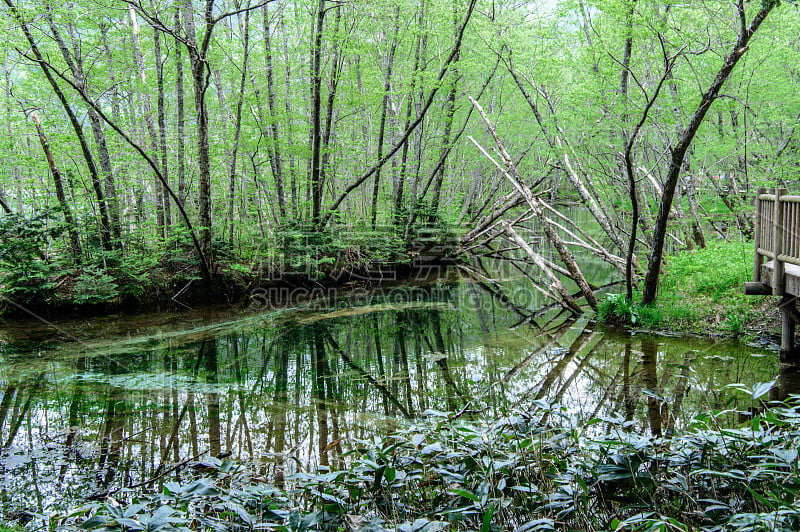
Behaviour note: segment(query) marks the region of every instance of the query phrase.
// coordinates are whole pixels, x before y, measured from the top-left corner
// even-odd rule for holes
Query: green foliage
[[[358,226],[346,228],[318,230],[305,224],[288,224],[278,234],[278,248],[281,259],[278,267],[285,273],[303,275],[319,279],[329,274],[334,276],[346,271],[354,271],[370,268],[383,263],[405,260],[404,246],[397,234],[387,228],[381,227],[375,229],[365,226]]]
[[[39,214],[29,217],[16,214],[6,215],[0,218],[0,278],[0,293],[5,296],[21,304],[43,302],[54,286],[52,276],[56,267],[46,254],[49,243],[64,232],[64,226],[56,221],[57,210],[47,210]]]
[[[672,327],[690,327],[698,323],[732,333],[740,333],[744,331],[747,321],[754,316],[759,299],[742,295],[742,285],[749,280],[752,257],[752,244],[743,242],[711,242],[706,248],[683,252],[669,256],[666,261],[665,273],[659,291],[659,305],[668,325]]]
[[[661,311],[657,306],[651,305],[643,305],[635,300],[631,301],[626,298],[624,294],[608,294],[599,302],[597,311],[598,319],[605,323],[615,325],[637,326],[646,327],[656,327],[661,324],[662,318]]]
[[[667,260],[666,274],[664,278],[660,293],[666,295],[680,290],[689,291],[710,297],[714,300],[729,296],[732,291],[741,291],[742,284],[748,279],[752,262],[752,244],[741,242],[712,242],[706,248],[683,252],[669,256]]]
[[[281,490],[255,478],[249,471],[230,462],[208,459],[199,465],[215,473],[182,485],[167,481],[157,494],[129,494],[128,502],[93,503],[76,510],[58,524],[64,529],[121,530],[271,529],[288,531],[317,530],[492,530],[672,530],[791,531],[800,527],[800,473],[797,450],[800,445],[800,407],[797,403],[774,405],[742,426],[728,428],[731,411],[702,413],[668,441],[634,433],[622,417],[595,419],[577,425],[564,408],[537,401],[531,410],[484,423],[457,421],[457,416],[428,410],[428,420],[374,441],[356,441],[349,467],[339,471],[321,468],[315,473],[300,473],[290,478],[291,488]],[[765,383],[742,391],[753,398],[761,397],[774,383]]]
[[[624,294],[608,294],[599,302],[597,311],[599,319],[603,322],[613,324],[629,324],[634,325],[637,323],[639,316],[638,312],[633,302],[627,299]]]
[[[119,288],[114,278],[102,269],[94,267],[86,267],[82,272],[75,283],[74,290],[73,301],[78,304],[90,304],[107,303],[116,299],[119,295]]]
[[[731,334],[745,333],[748,321],[756,315],[755,307],[760,301],[756,298],[744,296],[741,287],[750,278],[751,244],[742,242],[712,242],[706,248],[680,252],[667,257],[659,291],[659,299],[654,306],[645,306],[638,303],[639,294],[634,294],[634,301],[629,301],[621,294],[608,294],[598,305],[597,318],[604,323],[648,328],[667,327],[674,329],[701,329],[705,331],[715,330]]]
[[[128,253],[121,261],[119,267],[120,276],[118,276],[119,290],[120,294],[128,297],[139,298],[144,294],[146,288],[150,288],[151,284],[150,275],[157,267],[159,262],[159,257],[152,253]]]
[[[114,531],[122,530],[162,532],[196,529],[220,530],[244,526],[250,530],[256,523],[261,527],[274,527],[288,518],[290,513],[286,509],[286,497],[274,488],[248,483],[242,467],[231,462],[210,458],[197,465],[217,474],[212,477],[201,478],[183,485],[173,482],[166,482],[159,493],[137,496],[127,507],[116,504],[91,504],[77,509],[69,515],[73,520],[91,514],[81,522],[79,529]]]

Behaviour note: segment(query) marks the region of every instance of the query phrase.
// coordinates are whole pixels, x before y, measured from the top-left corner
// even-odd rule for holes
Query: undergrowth
[[[787,531],[800,529],[800,475],[797,450],[800,445],[800,407],[795,396],[790,402],[765,409],[745,425],[727,429],[732,411],[703,413],[670,439],[641,435],[623,417],[593,419],[578,425],[565,409],[537,401],[529,411],[517,411],[493,422],[467,422],[441,412],[429,412],[429,419],[379,439],[355,442],[348,469],[337,471],[326,468],[293,476],[281,490],[240,463],[210,459],[201,464],[214,473],[186,483],[165,482],[153,493],[122,492],[106,502],[89,504],[64,516],[49,517],[51,528],[94,530],[270,530],[291,531],[319,530],[406,531],[464,530],[496,531],[587,530],[620,531],[692,530],[713,531]],[[746,391],[756,398],[770,390],[771,382]]]

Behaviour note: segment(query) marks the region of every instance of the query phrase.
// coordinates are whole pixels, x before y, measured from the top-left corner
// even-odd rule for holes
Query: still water
[[[177,466],[211,454],[254,462],[266,477],[278,483],[292,473],[325,465],[340,467],[357,440],[381,435],[410,419],[439,412],[464,410],[475,420],[533,406],[537,400],[562,404],[575,419],[622,418],[631,421],[632,430],[666,435],[704,409],[733,407],[729,383],[751,384],[773,380],[780,372],[775,352],[742,343],[602,331],[589,321],[523,320],[522,305],[501,294],[502,286],[453,279],[433,283],[324,294],[276,309],[224,308],[130,317],[110,317],[49,326],[9,324],[0,327],[0,467],[2,471],[0,518],[9,519],[23,510],[44,513],[82,503],[89,494],[98,496],[163,475],[170,480],[189,473]],[[796,390],[794,372],[783,371],[773,392],[776,397]]]

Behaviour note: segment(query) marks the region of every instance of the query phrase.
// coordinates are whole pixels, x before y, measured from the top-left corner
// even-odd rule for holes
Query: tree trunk
[[[289,162],[289,171],[291,198],[291,210],[296,216],[299,212],[298,196],[297,187],[297,175],[294,154],[293,156],[294,139],[293,126],[291,123],[287,125],[287,146]],[[283,53],[286,73],[285,85],[285,109],[287,120],[291,120],[292,103],[291,82],[292,78],[291,63],[289,56],[288,39],[284,39]],[[282,33],[286,33],[283,8],[281,8],[280,27]]]
[[[153,30],[154,46],[157,80],[157,112],[158,134],[158,143],[161,160],[161,169],[164,180],[167,184],[158,181],[155,186],[160,190],[160,195],[162,202],[159,208],[163,209],[164,217],[164,235],[168,237],[169,229],[172,224],[170,203],[168,194],[166,188],[169,181],[169,171],[167,150],[166,127],[165,95],[164,88],[164,67],[161,55],[161,45],[160,30],[154,27]]]
[[[95,141],[100,168],[103,174],[103,188],[107,205],[111,232],[116,246],[120,246],[121,232],[119,213],[119,207],[116,196],[116,189],[113,168],[101,120],[93,109],[89,108],[87,112]],[[82,56],[78,45],[79,39],[76,35],[75,27],[71,22],[68,28],[74,51],[70,51],[53,20],[51,11],[48,5],[46,17],[49,26],[63,57],[73,76],[75,83],[85,91],[86,85]]]
[[[559,126],[555,126],[555,131],[552,135],[544,123],[538,106],[528,91],[522,79],[517,72],[510,57],[507,66],[510,73],[532,111],[537,122],[550,145],[563,162],[566,175],[578,193],[582,201],[603,229],[606,234],[619,250],[625,250],[626,246],[621,237],[613,227],[608,216],[599,205],[595,197],[593,197],[576,170],[570,157],[571,148],[568,144]]]
[[[267,103],[269,111],[269,130],[271,141],[268,151],[273,177],[275,184],[279,211],[281,219],[285,219],[287,213],[284,186],[283,160],[281,154],[276,103],[276,98],[274,86],[274,76],[271,30],[269,22],[269,9],[266,5],[263,9],[263,21],[265,64],[267,87]]]
[[[473,105],[480,113],[496,144],[507,170],[503,172],[528,204],[539,222],[548,240],[556,250],[568,270],[570,278],[577,284],[586,300],[592,309],[597,309],[597,301],[593,291],[579,267],[572,253],[566,246],[548,218],[544,214],[541,201],[533,195],[530,189],[524,185],[517,171],[516,166],[507,151],[499,136],[483,110],[475,100],[471,99]],[[515,236],[510,226],[503,224],[504,229],[519,243],[522,239]]]
[[[394,60],[398,42],[397,39],[399,30],[400,14],[400,5],[395,6],[395,18],[392,37],[388,52],[384,74],[383,96],[381,106],[381,113],[379,127],[379,133],[377,143],[377,154],[376,156],[379,160],[382,156],[388,110],[390,99],[391,80],[394,64]],[[377,221],[377,209],[381,171],[379,169],[375,174],[372,195],[371,218],[370,222],[373,230],[375,230]]]
[[[205,0],[204,17],[206,21],[205,32],[202,43],[198,45],[192,5],[191,0],[184,0],[183,7],[183,13],[187,44],[191,66],[196,118],[197,145],[198,187],[198,215],[201,250],[210,271],[214,260],[212,249],[211,180],[209,146],[208,115],[206,100],[206,94],[210,73],[207,66],[206,55],[213,27],[213,20],[212,15],[214,0]]]
[[[321,73],[322,35],[324,23],[326,0],[318,0],[312,38],[310,83],[311,99],[311,114],[310,129],[311,157],[309,173],[309,181],[311,189],[312,213],[312,223],[315,228],[319,223],[322,191],[320,187],[321,133]]]
[[[43,128],[39,119],[38,115],[35,111],[31,116],[36,128],[38,136],[52,176],[56,193],[56,196],[64,216],[70,240],[70,250],[73,258],[76,262],[80,262],[82,253],[79,238],[76,229],[77,226],[70,207],[67,201],[60,172],[57,166],[48,141]],[[10,209],[6,206],[6,210],[10,213]]]
[[[454,65],[450,72],[451,81],[445,104],[444,130],[442,139],[442,143],[438,167],[434,176],[432,197],[430,207],[430,212],[433,219],[437,217],[441,196],[441,190],[444,178],[446,158],[449,154],[453,140],[451,137],[455,111],[455,105],[458,89],[459,73],[456,65],[460,58],[460,53],[455,56],[454,61]],[[457,36],[458,30],[457,20],[458,14],[458,6],[454,1],[453,8],[453,20],[454,30]]]
[[[403,130],[408,130],[412,120],[412,112],[414,107],[416,86],[416,81],[422,70],[421,56],[424,42],[425,0],[421,0],[419,14],[417,20],[418,33],[415,46],[414,61],[408,92],[406,96],[407,102]],[[395,187],[395,197],[393,213],[393,222],[398,228],[402,227],[406,212],[404,208],[404,192],[409,166],[408,158],[410,144],[406,142],[402,147],[400,168]]]
[[[241,74],[239,88],[239,98],[236,106],[233,145],[231,152],[231,156],[229,178],[228,217],[230,221],[229,232],[229,242],[233,247],[234,241],[234,214],[236,183],[236,169],[242,119],[242,112],[247,75],[249,52],[249,28],[250,12],[247,11],[242,29],[243,35],[243,56]]]
[[[325,122],[322,131],[322,137],[319,185],[320,193],[320,204],[323,200],[330,164],[330,145],[335,133],[335,122],[333,118],[338,88],[343,66],[343,62],[341,46],[338,38],[333,41],[333,50],[324,55],[330,55],[331,70],[328,76],[328,91],[325,109]],[[338,36],[341,26],[341,6],[337,6],[333,34]]]
[[[140,80],[143,87],[147,85],[146,72],[140,42],[140,34],[137,14],[133,6],[128,5],[132,31],[133,56],[138,69]],[[159,139],[153,118],[149,95],[145,92],[138,92],[139,101],[149,137],[152,153],[157,154],[159,150]],[[157,177],[154,184],[157,227],[161,238],[165,237],[166,230],[163,189],[162,183]],[[160,172],[166,178],[163,165]],[[159,157],[154,155],[155,159]]]
[[[778,2],[774,0],[766,0],[748,26],[746,26],[744,0],[739,0],[737,7],[742,28],[737,40],[731,51],[726,57],[715,78],[702,97],[692,117],[671,151],[671,160],[655,225],[650,257],[644,283],[642,302],[650,305],[656,300],[658,284],[663,257],[663,250],[669,215],[685,156],[712,103],[716,100],[722,87],[728,79],[737,63],[747,51],[749,41]]]
[[[175,42],[176,83],[175,89],[176,95],[176,119],[177,151],[176,155],[177,161],[177,173],[178,185],[177,200],[180,206],[185,206],[186,193],[185,170],[185,100],[183,72],[183,66],[182,47],[181,43]],[[176,7],[174,15],[174,24],[177,32],[181,26],[180,7]]]
[[[409,139],[418,126],[422,123],[441,85],[442,81],[449,71],[452,64],[458,55],[462,43],[464,32],[474,11],[476,0],[471,0],[457,35],[456,41],[449,55],[444,62],[433,86],[425,99],[415,120],[411,123],[397,143],[380,159],[371,167],[345,188],[341,194],[336,198],[325,216],[321,221],[321,226],[325,226],[344,200],[348,197],[350,193],[359,187],[365,182],[390,159],[394,156]]]
[[[3,0],[9,8],[13,17],[19,24],[30,46],[36,62],[38,63],[57,98],[67,114],[72,127],[80,144],[83,156],[89,170],[92,185],[97,199],[100,216],[100,232],[103,249],[112,250],[115,246],[111,237],[108,208],[101,180],[91,151],[85,137],[81,124],[51,72],[51,67],[42,54],[27,24],[22,18],[13,0]]]

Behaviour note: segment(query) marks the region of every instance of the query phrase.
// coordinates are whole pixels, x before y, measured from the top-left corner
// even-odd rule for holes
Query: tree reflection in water
[[[3,345],[0,439],[2,443],[2,511],[8,515],[21,509],[42,512],[78,502],[88,494],[103,494],[152,480],[173,480],[191,476],[190,462],[206,456],[227,456],[258,463],[264,477],[281,486],[292,473],[322,466],[344,467],[347,453],[358,441],[382,434],[429,410],[456,411],[479,418],[497,416],[513,408],[528,409],[533,401],[559,402],[576,419],[612,417],[630,421],[629,429],[667,435],[706,406],[723,402],[725,383],[770,381],[777,369],[776,356],[743,345],[641,335],[628,336],[594,330],[588,322],[539,319],[539,326],[520,325],[521,308],[478,284],[462,283],[409,288],[371,297],[354,306],[343,303],[320,312],[286,312],[243,320],[242,325],[192,331],[166,339],[148,338],[115,354],[112,347],[101,356],[78,355],[62,345],[58,356],[35,358]],[[798,390],[798,370],[783,366],[776,398]]]

